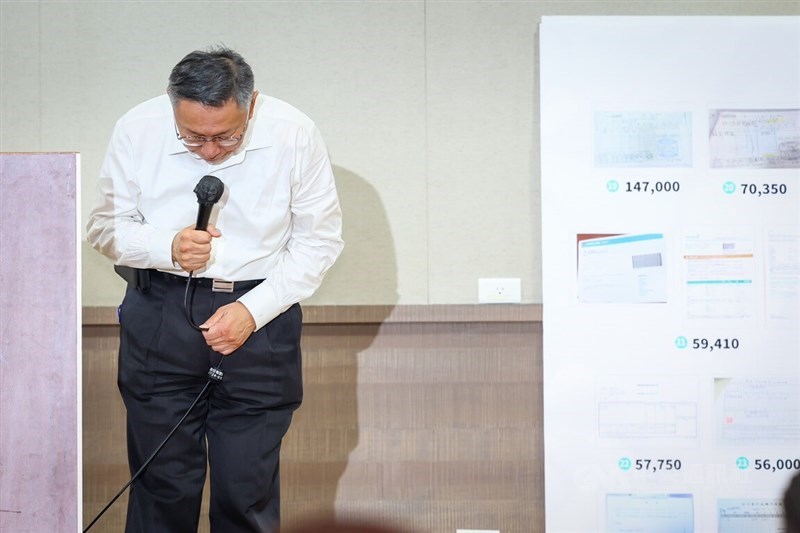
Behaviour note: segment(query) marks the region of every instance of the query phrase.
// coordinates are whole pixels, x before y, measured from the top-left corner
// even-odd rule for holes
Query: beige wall
[[[312,304],[467,304],[476,302],[478,277],[521,277],[523,303],[541,303],[539,196],[538,24],[544,15],[800,15],[799,1],[512,1],[190,2],[132,2],[4,1],[0,3],[0,151],[79,151],[82,156],[82,225],[85,220],[103,153],[114,121],[135,103],[163,92],[170,68],[188,51],[220,42],[239,50],[255,68],[257,89],[292,102],[316,120],[328,143],[345,211],[347,249]],[[83,304],[91,306],[117,305],[123,288],[106,260],[84,245]],[[47,199],[31,199],[31,208],[48,209]]]

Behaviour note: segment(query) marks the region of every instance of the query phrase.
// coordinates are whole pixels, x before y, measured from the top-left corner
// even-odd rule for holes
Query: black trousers
[[[222,382],[212,385],[141,477],[130,488],[126,533],[196,533],[207,464],[210,470],[210,525],[213,533],[278,531],[280,517],[279,456],[281,441],[302,398],[300,337],[302,321],[301,306],[296,304],[252,335],[236,352],[224,358],[220,369],[225,373]],[[207,346],[201,334],[190,326],[184,311],[184,284],[155,277],[147,294],[129,287],[120,309],[121,330],[118,384],[127,412],[128,456],[131,473],[135,473],[179,421],[206,383],[209,367],[216,366],[221,357]],[[195,323],[200,324],[219,307],[237,300],[241,292],[223,293],[196,287],[192,307]]]

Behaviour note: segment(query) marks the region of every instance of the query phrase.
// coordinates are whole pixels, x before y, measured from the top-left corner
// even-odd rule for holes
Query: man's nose
[[[205,159],[212,159],[220,154],[220,150],[216,142],[210,141],[206,142],[201,146],[200,151],[201,156]]]

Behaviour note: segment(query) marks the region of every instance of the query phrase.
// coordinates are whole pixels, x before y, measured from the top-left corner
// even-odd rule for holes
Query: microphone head
[[[224,193],[224,184],[217,177],[210,175],[203,176],[194,189],[199,204],[208,205],[212,205],[216,204]]]

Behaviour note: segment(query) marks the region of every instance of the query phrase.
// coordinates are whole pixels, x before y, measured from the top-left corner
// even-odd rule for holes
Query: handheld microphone
[[[206,230],[213,207],[219,200],[224,192],[224,184],[217,177],[210,175],[203,176],[194,189],[199,206],[195,230]]]

